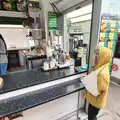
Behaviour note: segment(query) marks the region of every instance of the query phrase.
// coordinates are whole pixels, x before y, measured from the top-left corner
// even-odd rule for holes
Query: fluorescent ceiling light
[[[70,18],[71,22],[72,23],[83,21],[90,20],[91,20],[92,14],[87,14],[89,15],[86,15],[79,17],[71,19]]]
[[[23,28],[23,25],[12,25],[2,24],[1,23],[0,28]]]
[[[67,18],[72,18],[83,15],[90,13],[92,13],[92,4],[89,5],[79,9],[67,14]]]

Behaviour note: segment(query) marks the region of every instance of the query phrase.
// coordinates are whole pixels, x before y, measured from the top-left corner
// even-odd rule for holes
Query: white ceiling
[[[92,13],[92,4],[91,4],[89,5],[88,5],[77,10],[71,12],[67,14],[67,18],[68,18],[71,19],[69,18],[79,17],[87,14]]]
[[[63,11],[68,9],[69,8],[74,6],[84,1],[87,1],[85,0],[48,0],[53,3],[58,1],[62,1],[58,3],[60,4],[56,4],[56,5],[59,10],[59,11]]]

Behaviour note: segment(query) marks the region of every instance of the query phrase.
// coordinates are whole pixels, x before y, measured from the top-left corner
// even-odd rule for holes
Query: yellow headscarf
[[[113,55],[112,51],[108,48],[104,47],[100,47],[99,50],[99,54],[97,58],[97,63],[93,68],[93,70],[99,69],[101,67],[107,64],[109,65],[110,61],[111,60]]]

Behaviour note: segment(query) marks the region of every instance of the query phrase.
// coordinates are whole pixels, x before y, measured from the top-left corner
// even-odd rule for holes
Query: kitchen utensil
[[[55,63],[52,59],[50,62],[50,68],[54,68],[55,67]]]
[[[36,54],[40,56],[45,55],[45,52],[43,47],[43,43],[41,42],[40,41],[39,46],[38,44],[35,48]]]
[[[58,67],[56,65],[54,68],[50,68],[46,70],[43,68],[45,67],[40,67],[44,70],[43,71],[49,71],[58,69]]]
[[[66,55],[63,51],[59,53],[58,54],[58,63],[60,64],[64,64],[66,61]]]
[[[82,59],[80,58],[76,58],[75,61],[75,66],[81,66],[81,63]]]
[[[83,56],[83,47],[79,46],[78,49],[77,53],[78,52],[77,58],[78,57],[79,58]]]
[[[39,25],[38,23],[32,23],[33,30],[34,29],[38,29]]]
[[[70,67],[70,63],[68,62],[63,63],[65,64],[58,64],[56,65],[60,68],[65,68]]]
[[[44,62],[43,68],[44,70],[48,70],[49,68],[49,62],[45,61],[47,62]]]
[[[70,60],[70,56],[68,55],[66,55],[66,59],[69,60]]]

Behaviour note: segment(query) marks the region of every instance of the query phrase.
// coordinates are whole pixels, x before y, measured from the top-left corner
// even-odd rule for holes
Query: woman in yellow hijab
[[[108,48],[102,47],[97,47],[97,49],[95,49],[95,62],[94,60],[95,66],[94,64],[93,69],[94,71],[100,68],[102,68],[98,74],[97,77],[97,84],[98,90],[100,94],[96,97],[91,94],[88,91],[85,95],[86,100],[89,102],[88,113],[88,120],[97,120],[97,115],[99,112],[99,110],[103,108],[104,107],[105,107],[107,100],[108,91],[110,78],[109,69],[109,64],[113,54],[112,55],[112,51]]]

